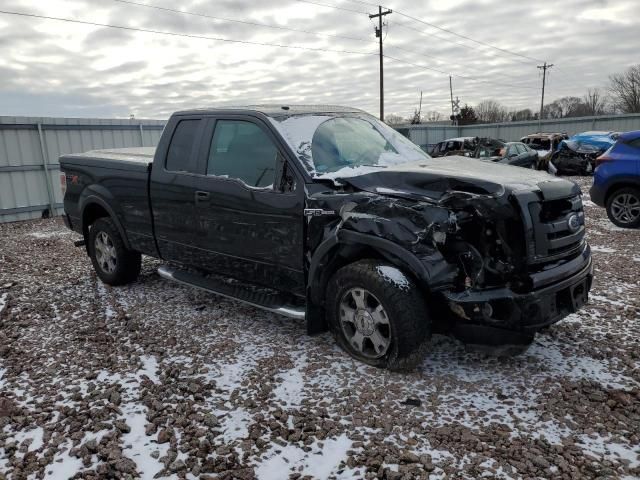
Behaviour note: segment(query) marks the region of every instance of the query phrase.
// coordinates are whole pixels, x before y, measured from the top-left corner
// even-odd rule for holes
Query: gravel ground
[[[594,250],[596,277],[589,306],[540,334],[525,355],[503,358],[467,350],[449,337],[434,336],[423,364],[413,373],[402,374],[378,370],[355,362],[335,346],[329,333],[309,339],[301,323],[162,280],[155,272],[159,262],[146,258],[138,283],[113,289],[98,281],[83,250],[73,247],[74,234],[66,230],[59,219],[0,225],[0,478],[221,478],[226,479],[349,478],[640,478],[640,381],[638,337],[640,330],[640,232],[618,229],[585,197],[589,238]],[[585,191],[590,179],[579,179]]]

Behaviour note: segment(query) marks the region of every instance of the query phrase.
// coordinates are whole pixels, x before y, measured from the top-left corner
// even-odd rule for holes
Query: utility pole
[[[377,18],[379,19],[379,26],[375,30],[375,34],[378,39],[379,37],[379,44],[380,82],[379,80],[380,88],[380,120],[384,122],[384,94],[383,71],[383,38],[382,36],[383,16],[387,15],[392,13],[392,10],[386,10],[384,13],[382,10],[382,6],[379,6],[379,10],[378,14],[370,14],[369,17],[370,19]]]
[[[538,123],[539,127],[538,129],[540,133],[541,127],[541,123],[543,115],[544,103],[545,88],[546,78],[546,73],[547,69],[549,69],[555,65],[551,64],[547,64],[545,61],[543,66],[537,66],[538,69],[542,69],[543,71],[542,89],[541,104],[539,116],[539,121]]]
[[[423,94],[422,90],[421,89],[420,95],[420,99],[418,113],[418,118],[420,118],[421,114],[421,110]]]
[[[451,115],[452,125],[454,125],[456,124],[454,111],[454,105],[452,89],[452,78],[450,74],[449,78],[450,88],[451,109]]]

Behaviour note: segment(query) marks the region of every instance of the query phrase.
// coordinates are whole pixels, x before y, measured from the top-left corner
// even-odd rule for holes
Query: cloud
[[[54,0],[36,3],[26,0],[4,1],[2,9],[155,30],[246,41],[371,53],[364,55],[272,47],[160,35],[39,19],[0,15],[0,106],[0,115],[39,115],[128,116],[165,118],[175,109],[214,105],[261,103],[336,103],[357,107],[378,114],[378,56],[372,21],[365,15],[288,0],[241,0],[203,1],[135,0],[162,7],[328,34],[316,35],[173,13],[109,0],[96,4],[80,0]],[[399,60],[385,59],[385,111],[408,115],[413,111],[423,90],[423,110],[449,111],[449,73],[453,74],[454,94],[469,105],[492,97],[514,109],[538,107],[540,85],[536,59],[552,62],[547,93],[548,100],[565,95],[582,95],[588,87],[605,86],[608,76],[636,62],[638,20],[632,0],[567,0],[560,6],[553,0],[532,3],[485,0],[426,1],[396,0],[385,31],[385,53]],[[402,13],[522,55],[513,55],[412,20]],[[349,0],[331,0],[336,5],[357,10],[375,10]]]

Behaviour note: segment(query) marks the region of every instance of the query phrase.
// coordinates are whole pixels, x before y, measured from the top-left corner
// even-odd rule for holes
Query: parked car
[[[529,343],[535,332],[577,310],[587,301],[593,270],[589,246],[586,241],[580,189],[574,182],[532,171],[457,156],[438,162],[393,129],[362,111],[340,107],[268,107],[191,110],[171,115],[157,148],[102,150],[60,157],[66,225],[84,236],[87,253],[100,280],[116,286],[134,281],[140,272],[141,253],[167,261],[158,271],[162,277],[249,303],[253,306],[306,321],[309,334],[331,330],[340,345],[355,358],[380,367],[406,368],[422,360],[419,353],[433,330],[449,331],[474,343]]]
[[[478,141],[478,137],[459,137],[457,138],[447,139],[435,145],[430,154],[433,158],[456,155],[471,156],[475,150]]]
[[[596,159],[596,167],[592,186],[590,190],[590,195],[593,202],[600,206],[605,207],[609,218],[614,224],[620,227],[632,228],[640,226],[640,131],[633,131],[620,134],[613,146]]]
[[[521,142],[506,142],[502,140],[492,139],[487,138],[480,140],[473,155],[474,158],[510,165],[535,169],[537,168],[538,160],[538,156],[537,152]]]
[[[555,171],[555,166],[551,165],[551,170],[549,163],[553,154],[557,149],[561,141],[570,138],[566,133],[536,133],[522,137],[520,141],[532,149],[536,150],[538,155],[537,168],[538,170]]]
[[[596,159],[600,155],[613,145],[618,137],[619,133],[615,132],[611,132],[590,131],[574,135],[566,140],[561,141],[557,149],[552,156],[551,161],[560,174],[577,175],[588,175],[592,174],[595,167]]]

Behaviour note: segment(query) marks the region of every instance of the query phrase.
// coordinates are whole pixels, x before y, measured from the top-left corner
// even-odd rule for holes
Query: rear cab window
[[[193,154],[196,143],[197,134],[201,124],[201,120],[197,119],[187,119],[179,121],[174,131],[168,150],[165,165],[165,169],[172,172],[197,173],[196,159]]]

